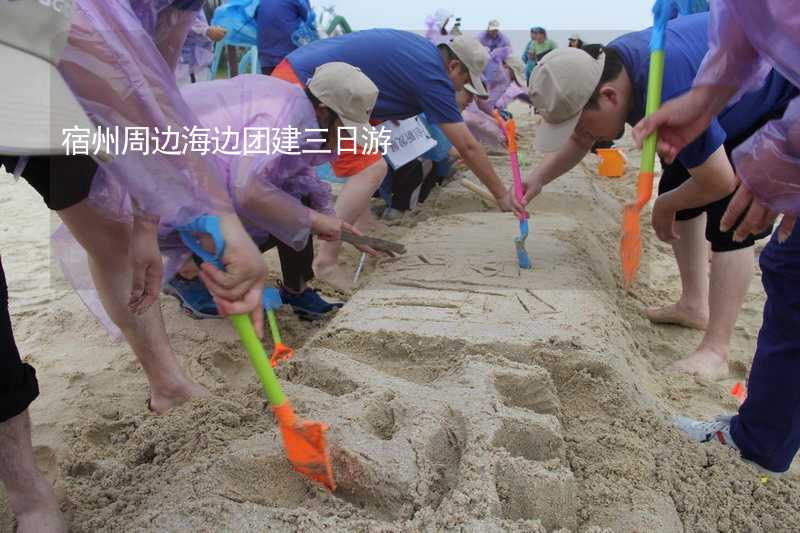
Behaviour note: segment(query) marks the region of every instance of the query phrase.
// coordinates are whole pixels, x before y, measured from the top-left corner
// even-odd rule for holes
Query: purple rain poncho
[[[510,40],[502,33],[498,32],[497,37],[492,37],[488,31],[482,33],[479,40],[484,47],[488,49],[489,53],[490,59],[483,73],[483,79],[487,87],[492,102],[497,101],[505,92],[510,82],[510,77],[506,71],[505,64],[506,59],[511,56],[512,50]]]
[[[91,119],[100,127],[119,131],[120,135],[109,150],[115,158],[112,162],[101,164],[90,198],[94,206],[112,218],[127,220],[131,211],[109,202],[109,198],[124,197],[119,191],[130,192],[144,212],[159,217],[162,223],[171,226],[184,224],[205,213],[233,213],[233,207],[215,160],[188,150],[180,155],[153,154],[145,155],[141,151],[125,150],[121,137],[126,128],[137,127],[147,131],[151,141],[157,128],[161,135],[163,149],[166,131],[181,131],[199,123],[179,93],[174,73],[185,39],[203,0],[75,0],[70,37],[58,68]],[[181,139],[177,150],[186,145]]]
[[[298,250],[306,244],[311,232],[310,209],[335,216],[331,201],[330,186],[317,177],[315,167],[333,160],[335,156],[330,154],[310,154],[290,155],[274,153],[253,155],[232,155],[218,154],[205,156],[214,159],[224,178],[237,212],[249,234],[259,243],[273,236]],[[184,88],[181,94],[204,128],[244,132],[245,128],[296,129],[302,132],[319,128],[313,107],[303,90],[276,78],[256,75],[242,75],[232,79],[193,84]],[[54,236],[54,248],[66,277],[87,306],[114,337],[120,334],[104,311],[95,292],[84,253],[66,229],[61,226]],[[176,235],[162,229],[160,245],[165,258],[165,281],[173,276],[190,255]],[[301,134],[298,140],[299,150],[321,150],[320,132]],[[303,206],[300,200],[305,200],[310,207]]]
[[[185,65],[191,73],[197,68],[208,68],[213,62],[214,57],[213,50],[213,43],[207,35],[209,27],[205,14],[202,10],[198,12],[187,36],[180,55],[180,64]]]
[[[435,13],[427,17],[425,22],[427,29],[425,37],[435,45],[449,42],[452,37],[447,34],[446,25],[453,16],[446,10],[440,9]]]
[[[800,88],[800,10],[797,3],[780,0],[712,0],[710,34],[710,49],[694,82],[695,86],[722,86],[739,88],[736,98],[760,86],[772,67],[796,86]],[[800,98],[795,98],[790,104],[782,119],[771,121],[733,152],[737,174],[759,200],[774,211],[796,215],[800,214]]]

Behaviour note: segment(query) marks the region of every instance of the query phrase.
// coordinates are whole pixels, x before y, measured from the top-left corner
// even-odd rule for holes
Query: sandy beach
[[[657,240],[644,213],[644,259],[639,278],[629,292],[621,289],[618,250],[621,205],[633,197],[639,156],[627,135],[620,145],[628,155],[627,176],[611,181],[578,168],[557,181],[533,202],[529,248],[534,270],[519,271],[514,252],[515,219],[496,212],[457,181],[476,178],[466,171],[380,235],[406,244],[409,253],[394,260],[369,261],[359,286],[334,318],[309,326],[284,309],[279,317],[286,342],[297,349],[297,356],[277,371],[300,417],[327,422],[337,490],[331,494],[295,473],[285,459],[276,425],[248,359],[228,321],[196,321],[184,315],[174,299],[164,296],[160,302],[174,348],[191,377],[211,390],[214,397],[191,402],[160,417],[146,411],[147,382],[129,347],[110,338],[53,269],[48,239],[55,222],[35,191],[24,182],[0,175],[4,213],[0,244],[11,296],[10,309],[21,354],[37,369],[42,395],[30,406],[37,462],[55,486],[72,531],[371,531],[775,532],[800,530],[800,480],[797,462],[785,477],[765,480],[729,448],[691,443],[670,425],[674,413],[706,418],[737,409],[730,388],[747,377],[762,317],[764,294],[757,271],[738,321],[732,348],[733,376],[718,383],[667,373],[668,366],[692,352],[702,332],[652,324],[640,315],[641,307],[672,302],[681,292],[678,272],[669,246]],[[521,126],[524,171],[540,159],[531,147],[538,119],[522,106],[512,108]],[[494,168],[510,182],[508,155],[492,155]],[[13,517],[1,498],[0,531],[13,531]],[[345,258],[354,271],[359,254],[348,248]]]

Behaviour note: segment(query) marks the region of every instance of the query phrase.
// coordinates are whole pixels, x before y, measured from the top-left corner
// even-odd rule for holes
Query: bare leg
[[[709,300],[710,318],[706,332],[697,350],[687,358],[673,365],[673,370],[713,380],[726,378],[729,372],[728,360],[730,343],[734,330],[738,314],[745,297],[754,273],[754,250],[752,246],[744,249],[726,252],[712,253],[710,292]]]
[[[155,304],[140,317],[129,312],[128,303],[132,277],[131,264],[128,251],[130,232],[129,225],[107,220],[90,208],[86,201],[57,213],[87,252],[93,279],[102,303],[109,316],[123,333],[146,373],[150,386],[150,408],[157,413],[162,413],[196,396],[206,396],[210,393],[203,387],[189,379],[183,371],[170,345],[159,306]]]
[[[35,464],[31,439],[31,427],[29,414],[27,410],[15,417],[0,424],[0,478],[6,487],[11,508],[15,515],[19,533],[65,533],[67,528],[50,484]]]
[[[342,188],[336,202],[335,207],[337,217],[346,222],[354,224],[362,217],[369,208],[369,200],[379,187],[387,172],[387,165],[384,160],[380,160],[360,173],[348,179]],[[340,241],[334,242],[322,242],[313,267],[317,278],[330,284],[336,288],[347,291],[352,288],[352,275],[344,271],[338,264],[338,256],[341,245]]]
[[[705,237],[706,216],[703,215],[690,220],[676,222],[676,231],[680,238],[673,243],[673,250],[677,261],[682,283],[682,293],[680,299],[674,304],[659,308],[649,308],[644,310],[645,316],[654,323],[679,325],[695,329],[705,329],[708,323],[709,309],[709,282],[708,247]]]

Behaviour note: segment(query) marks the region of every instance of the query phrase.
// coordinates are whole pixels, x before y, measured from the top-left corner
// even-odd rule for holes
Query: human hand
[[[311,227],[312,233],[322,240],[327,241],[336,241],[341,240],[341,235],[344,228],[354,233],[360,235],[354,227],[346,223],[334,216],[324,214],[314,210],[310,210]]]
[[[543,188],[542,184],[539,180],[534,178],[523,182],[523,189],[524,193],[523,197],[522,204],[526,206],[535,198],[540,194]]]
[[[503,212],[513,212],[515,216],[519,219],[527,218],[529,215],[524,205],[517,200],[512,187],[503,194],[495,197],[499,209]]]
[[[266,269],[258,249],[244,229],[236,215],[221,215],[220,224],[225,244],[222,260],[224,271],[205,261],[201,267],[200,277],[213,296],[221,316],[241,314],[250,314],[259,339],[263,336],[263,291]]]
[[[641,120],[633,129],[633,136],[637,146],[641,149],[645,139],[658,129],[657,153],[670,165],[681,151],[707,129],[713,117],[710,112],[713,99],[706,86],[693,89],[684,95],[666,102],[652,115]]]
[[[163,273],[163,262],[158,243],[158,221],[134,215],[129,251],[132,262],[133,275],[130,298],[128,304],[130,311],[135,315],[141,315],[151,307],[158,299],[160,293]]]
[[[224,39],[226,35],[228,30],[226,28],[215,26],[210,26],[206,32],[206,36],[211,40],[215,42],[220,41]]]
[[[734,233],[733,239],[736,243],[743,241],[750,235],[757,235],[764,232],[773,225],[779,214],[773,211],[761,203],[752,193],[746,184],[742,183],[732,198],[726,211],[721,220],[720,230],[726,232],[733,228],[740,219],[741,221]],[[796,216],[785,215],[778,229],[778,237],[780,242],[784,242],[791,234],[796,223]]]

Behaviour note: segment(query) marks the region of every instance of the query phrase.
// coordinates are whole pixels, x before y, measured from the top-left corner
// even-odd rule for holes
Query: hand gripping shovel
[[[262,344],[258,338],[250,318],[246,315],[235,315],[230,317],[248,353],[278,422],[281,431],[286,454],[294,469],[310,479],[320,483],[332,491],[336,488],[325,435],[328,427],[322,423],[301,420],[297,418],[276,377]],[[224,268],[221,259],[224,248],[224,242],[217,217],[208,215],[197,218],[193,223],[178,229],[185,244],[204,260],[213,264],[218,268]],[[201,245],[195,234],[208,233],[214,241],[215,253],[209,253]]]
[[[652,196],[658,131],[654,131],[644,142],[640,170],[637,183],[637,201],[626,205],[623,212],[623,232],[620,250],[625,287],[629,287],[635,278],[641,262],[642,247],[640,213]],[[650,46],[651,52],[646,105],[646,117],[658,111],[661,103],[665,60],[665,29],[674,5],[680,6],[681,2],[674,3],[674,0],[657,0],[653,8],[654,22]]]
[[[508,145],[512,168],[513,175],[515,196],[518,201],[522,202],[524,195],[522,184],[522,179],[516,137],[516,122],[512,119],[504,121],[497,110],[494,111],[495,118],[498,123],[505,133]],[[528,216],[526,212],[519,220],[520,230],[520,236],[514,239],[518,260],[519,267],[523,269],[531,269],[532,265],[526,249],[525,244],[529,234],[529,227]]]
[[[276,319],[275,310],[279,309],[282,305],[282,301],[279,291],[274,288],[268,288],[264,290],[263,303],[266,313],[274,345],[273,352],[270,361],[273,368],[277,366],[280,361],[291,359],[294,355],[294,350],[283,343]]]

